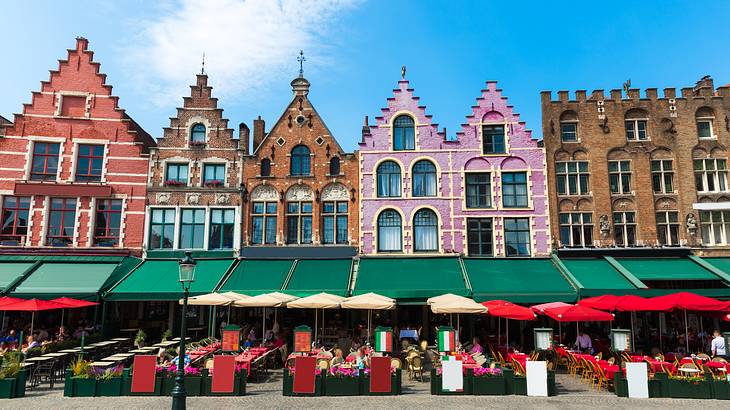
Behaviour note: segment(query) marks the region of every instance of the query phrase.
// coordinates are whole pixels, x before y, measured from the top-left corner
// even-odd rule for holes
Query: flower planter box
[[[72,392],[73,390],[72,397],[94,397],[96,392],[97,380],[92,378],[85,378],[71,377],[71,382],[73,383]]]
[[[387,393],[375,392],[370,392],[370,375],[364,375],[360,377],[360,390],[362,395],[383,396],[398,395],[402,394],[402,369],[396,369],[396,371],[391,377],[391,392]]]
[[[491,376],[475,376],[471,378],[472,392],[475,395],[506,395],[506,384],[504,376]]]
[[[436,369],[431,369],[431,395],[468,395],[472,394],[471,385],[471,370],[467,368],[467,374],[463,376],[463,390],[459,392],[448,392],[442,390],[442,375],[438,374]]]
[[[713,398],[721,400],[730,400],[730,382],[724,381],[720,381],[716,380],[712,382],[713,394]]]
[[[512,390],[512,394],[517,395],[522,395],[526,396],[527,392],[526,377],[524,376],[518,376],[513,376]]]
[[[120,396],[122,389],[122,377],[115,377],[105,380],[97,380],[95,396],[99,396],[103,397],[110,396]]]
[[[328,375],[323,378],[324,384],[324,395],[329,396],[355,396],[360,395],[360,377],[342,376],[334,376]]]
[[[323,390],[322,386],[323,382],[321,376],[316,376],[315,381],[315,392],[311,394],[293,393],[293,386],[294,378],[292,373],[291,375],[288,369],[284,369],[284,374],[282,392],[284,396],[322,396]]]
[[[667,382],[667,397],[676,398],[708,399],[713,398],[712,389],[712,383],[705,380],[699,381],[690,381],[675,379],[669,379]]]
[[[206,377],[203,378],[203,396],[236,396],[245,395],[245,381],[241,384],[241,376],[237,375],[234,378],[233,392],[227,393],[212,392],[212,376]],[[243,393],[241,393],[241,388],[243,385]]]
[[[170,396],[175,384],[175,377],[163,376],[161,378],[160,376],[161,382],[161,388],[160,395],[163,396]]]
[[[145,393],[132,393],[131,390],[132,378],[131,374],[123,378],[123,386],[122,395],[137,396],[161,396],[162,381],[163,377],[155,377],[155,386],[153,392]],[[124,371],[127,372],[127,370]]]
[[[7,399],[14,398],[16,391],[16,384],[17,380],[14,378],[6,378],[4,379],[0,379],[0,398]]]
[[[21,369],[16,380],[15,387],[15,398],[25,397],[26,385],[27,373],[25,369]]]
[[[184,385],[187,396],[200,396],[202,391],[202,376],[192,376],[186,375],[184,379]]]

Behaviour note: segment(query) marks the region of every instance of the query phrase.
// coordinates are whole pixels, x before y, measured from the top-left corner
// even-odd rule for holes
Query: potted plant
[[[162,335],[162,342],[166,342],[167,341],[172,337],[172,333],[171,329],[167,329]]]
[[[472,383],[472,392],[476,395],[506,395],[506,386],[502,370],[503,369],[495,367],[496,368],[477,368],[473,370]]]
[[[25,373],[21,366],[20,362],[15,358],[3,358],[2,366],[0,369],[0,398],[12,398],[24,396],[25,388]],[[18,384],[22,382],[22,387]]]
[[[402,388],[401,384],[402,378],[402,369],[391,368],[391,391],[387,393],[373,392],[370,391],[370,369],[365,369],[360,378],[361,382],[361,394],[366,395],[380,396],[385,395],[400,395],[402,392]]]
[[[185,391],[188,396],[200,396],[202,389],[202,370],[203,369],[187,365],[184,370],[185,374],[184,383]]]
[[[714,397],[712,393],[711,375],[708,375],[710,381],[701,375],[683,378],[672,377],[667,380],[667,397],[678,398],[685,398],[706,399]]]
[[[161,379],[161,396],[170,396],[175,383],[175,379],[177,370],[177,367],[172,364],[166,366],[156,366],[156,377]]]
[[[144,347],[146,337],[146,333],[141,329],[139,329],[135,337],[134,341],[134,345],[139,349],[143,347]]]
[[[329,369],[324,380],[324,393],[328,396],[355,396],[360,394],[359,369],[353,368],[348,368],[337,366]]]
[[[122,376],[124,368],[122,364],[118,364],[117,366],[100,371],[95,371],[97,380],[95,396],[120,396],[122,388]]]
[[[82,359],[77,359],[76,361],[72,362],[67,377],[65,381],[64,395],[72,397],[93,397],[95,394],[97,381],[93,373],[93,369],[90,362]]]
[[[219,187],[223,186],[223,181],[219,180],[209,180],[205,181],[205,186],[208,187]]]
[[[172,187],[176,187],[183,186],[187,185],[187,183],[183,181],[175,180],[166,180],[164,183],[165,186]]]

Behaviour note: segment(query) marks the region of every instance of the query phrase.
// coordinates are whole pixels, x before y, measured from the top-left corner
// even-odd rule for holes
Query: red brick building
[[[293,98],[270,132],[266,133],[264,121],[260,117],[253,122],[253,152],[243,160],[244,185],[243,196],[246,215],[243,231],[244,246],[260,247],[286,245],[291,246],[315,246],[352,247],[357,246],[359,221],[358,196],[358,164],[356,154],[344,152],[308,98],[310,83],[301,75],[292,81]]]
[[[112,95],[112,87],[106,83],[106,75],[101,73],[99,63],[94,61],[86,39],[78,37],[75,49],[68,50],[68,58],[59,61],[58,69],[51,71],[49,81],[42,81],[40,91],[33,92],[32,101],[24,105],[22,113],[15,115],[12,125],[2,126],[4,135],[0,140],[0,159],[2,175],[0,179],[0,198],[3,222],[0,243],[4,253],[21,252],[25,249],[69,249],[108,253],[114,249],[139,255],[142,248],[148,165],[148,149],[156,143],[118,104],[118,97]]]

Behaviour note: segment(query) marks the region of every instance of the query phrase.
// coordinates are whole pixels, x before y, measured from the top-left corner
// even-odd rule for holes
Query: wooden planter
[[[120,396],[122,389],[122,377],[114,377],[107,380],[97,380],[95,396],[99,396],[103,397],[108,396]]]
[[[236,396],[245,395],[245,379],[242,383],[241,379],[246,377],[238,374],[237,373],[234,377],[233,391],[229,393],[222,393],[212,392],[212,376],[208,376],[203,378],[203,396]],[[243,387],[243,393],[241,388]]]
[[[7,399],[14,398],[16,391],[16,384],[17,380],[14,378],[6,378],[4,379],[0,379],[0,398]]]
[[[160,377],[161,381],[161,388],[160,395],[163,396],[171,396],[171,393],[174,387],[175,382],[175,378],[167,375]]]
[[[202,391],[202,384],[203,376],[185,376],[184,380],[184,384],[185,390],[187,396],[200,396]]]
[[[705,380],[699,381],[690,381],[675,379],[669,379],[667,382],[667,390],[666,388],[667,397],[676,398],[710,399],[713,398],[713,393],[712,384],[713,382]]]
[[[97,380],[92,378],[85,378],[71,377],[71,383],[73,383],[72,391],[73,391],[72,397],[94,397],[96,393]]]
[[[496,376],[491,375],[487,376],[473,376],[471,380],[472,388],[472,393],[475,395],[506,395],[506,384],[504,376]]]
[[[324,395],[329,396],[355,396],[360,395],[360,377],[349,377],[345,376],[341,377],[328,375],[323,378],[324,384]]]

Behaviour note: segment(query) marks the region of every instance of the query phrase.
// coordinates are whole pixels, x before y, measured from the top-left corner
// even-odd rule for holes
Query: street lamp
[[[184,258],[179,261],[179,280],[183,289],[183,305],[181,321],[180,348],[179,346],[177,377],[175,379],[175,385],[171,393],[172,399],[172,410],[184,410],[186,407],[186,394],[184,386],[184,381],[186,326],[186,313],[190,286],[194,279],[196,262],[192,257],[190,251],[186,251]]]

